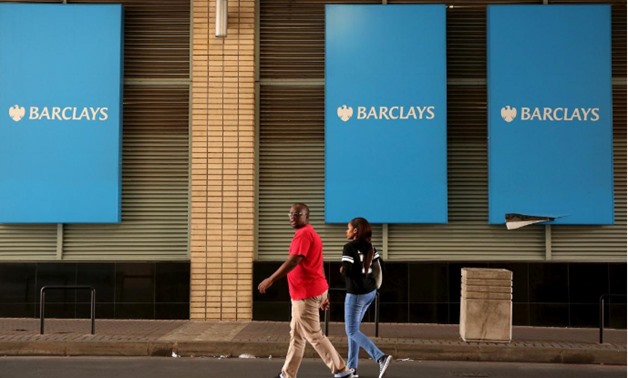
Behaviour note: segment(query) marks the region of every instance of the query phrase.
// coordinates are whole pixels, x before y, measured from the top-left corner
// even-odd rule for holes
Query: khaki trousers
[[[341,372],[348,371],[345,363],[327,337],[323,334],[320,324],[320,306],[327,296],[327,291],[321,295],[316,297],[299,300],[292,300],[290,342],[285,362],[282,369],[282,374],[284,378],[296,378],[298,370],[303,358],[306,342],[310,343],[333,374]]]

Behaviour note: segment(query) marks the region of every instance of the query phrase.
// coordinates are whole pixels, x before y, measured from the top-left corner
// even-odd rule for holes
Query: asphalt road
[[[283,358],[263,359],[233,358],[229,359],[209,358],[134,357],[0,357],[0,377],[5,378],[177,378],[236,378],[240,377],[273,378],[282,367]],[[627,373],[625,366],[512,363],[425,361],[403,361],[395,360],[390,367],[385,378],[574,378],[625,378]],[[323,378],[332,376],[320,360],[314,359],[305,359],[300,369],[299,378]],[[371,360],[360,360],[360,378],[378,378],[377,365]]]

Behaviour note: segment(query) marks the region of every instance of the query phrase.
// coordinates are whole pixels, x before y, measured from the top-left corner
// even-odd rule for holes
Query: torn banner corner
[[[513,213],[507,213],[505,216],[505,221],[507,229],[511,230],[534,224],[552,221],[557,217],[528,215]]]

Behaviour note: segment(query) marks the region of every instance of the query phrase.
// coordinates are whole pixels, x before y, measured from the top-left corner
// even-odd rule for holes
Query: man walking
[[[319,309],[326,310],[330,305],[327,297],[328,285],[323,269],[323,261],[322,242],[320,237],[309,223],[309,207],[303,203],[294,203],[290,209],[289,218],[291,226],[296,230],[290,246],[288,259],[270,276],[262,281],[258,286],[259,293],[264,294],[270,286],[279,279],[287,275],[292,308],[291,315],[290,343],[285,362],[280,373],[276,378],[296,378],[304,353],[306,341],[310,343],[333,374],[335,378],[348,378],[352,376],[352,371],[346,366],[345,362],[321,330]]]

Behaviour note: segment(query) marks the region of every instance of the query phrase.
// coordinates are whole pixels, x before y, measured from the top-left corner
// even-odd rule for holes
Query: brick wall
[[[228,34],[226,38],[215,38],[215,0],[197,0],[193,3],[192,16],[191,171],[190,248],[191,270],[190,299],[190,319],[195,320],[231,320],[252,318],[252,267],[254,254],[255,164],[254,108],[255,102],[254,90],[255,2],[228,0]]]

